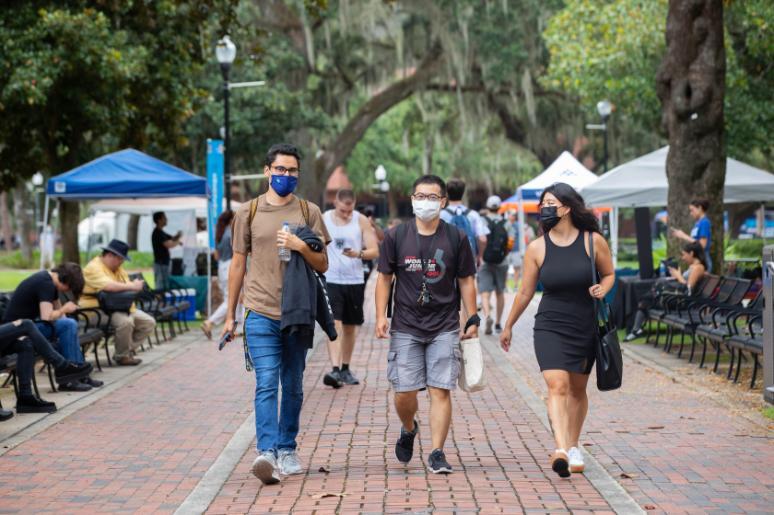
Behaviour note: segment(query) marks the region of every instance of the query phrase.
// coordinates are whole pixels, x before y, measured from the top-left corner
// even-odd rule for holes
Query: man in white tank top
[[[365,287],[363,269],[363,260],[372,260],[378,258],[379,250],[375,231],[368,219],[354,210],[356,197],[353,190],[338,190],[333,209],[326,211],[323,216],[324,222],[331,235],[332,242],[328,247],[329,268],[325,274],[328,285],[328,291],[339,339],[328,343],[329,356],[332,364],[332,371],[326,374],[323,379],[324,384],[338,389],[345,384],[354,385],[360,383],[349,368],[354,347],[356,330],[364,321],[363,307]]]

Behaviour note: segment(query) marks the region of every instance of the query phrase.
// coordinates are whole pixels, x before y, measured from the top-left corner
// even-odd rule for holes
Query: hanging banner
[[[223,141],[218,139],[207,139],[207,159],[206,163],[207,179],[211,195],[208,204],[209,245],[213,249],[215,245],[215,228],[217,220],[223,210],[224,161],[224,148]]]

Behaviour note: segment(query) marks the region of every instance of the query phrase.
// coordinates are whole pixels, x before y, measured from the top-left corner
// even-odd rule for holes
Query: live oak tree
[[[724,134],[724,100],[726,72],[722,0],[670,0],[666,31],[666,51],[657,76],[657,92],[663,106],[663,123],[668,134],[670,147],[667,159],[667,176],[669,185],[668,204],[671,226],[690,227],[687,203],[691,198],[700,197],[707,199],[710,204],[708,215],[712,224],[712,260],[717,271],[723,257],[723,187],[725,179],[726,148]]]

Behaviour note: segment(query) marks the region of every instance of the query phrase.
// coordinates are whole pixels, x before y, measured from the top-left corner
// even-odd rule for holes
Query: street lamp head
[[[389,192],[390,188],[390,187],[389,183],[385,180],[382,180],[379,185],[379,190],[380,188],[381,192],[385,193]]]
[[[607,120],[611,114],[613,109],[613,105],[607,100],[603,100],[598,102],[596,107],[599,114],[603,121]]]
[[[380,164],[381,165],[378,165],[375,171],[375,179],[378,181],[385,181],[387,176],[387,172],[384,166]]]
[[[217,44],[215,49],[216,57],[221,66],[221,70],[225,80],[236,55],[236,46],[232,41],[228,35],[225,35]]]
[[[43,185],[44,179],[43,175],[39,172],[36,172],[32,177],[31,179],[32,183],[35,187],[39,187]]]

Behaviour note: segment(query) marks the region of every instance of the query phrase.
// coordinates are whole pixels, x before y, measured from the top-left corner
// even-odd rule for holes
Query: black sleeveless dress
[[[545,289],[535,318],[534,331],[534,348],[541,371],[548,370],[558,370],[586,374],[590,373],[594,360],[594,345],[596,328],[594,302],[588,291],[592,285],[591,262],[584,245],[584,238],[588,238],[588,233],[581,231],[575,241],[567,247],[561,247],[554,244],[547,233],[544,235],[545,245],[545,258],[539,273],[539,279]]]

